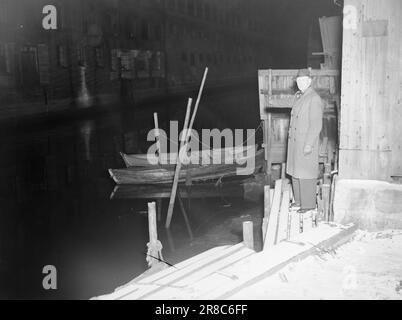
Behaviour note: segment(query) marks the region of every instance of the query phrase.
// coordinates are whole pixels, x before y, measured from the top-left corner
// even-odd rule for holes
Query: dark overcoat
[[[292,109],[288,140],[287,167],[287,173],[295,178],[302,179],[314,179],[318,178],[319,172],[319,136],[322,129],[324,104],[321,98],[311,86],[304,94],[296,97],[294,105]],[[306,145],[310,145],[313,149],[312,153],[308,155],[304,155],[304,149]]]

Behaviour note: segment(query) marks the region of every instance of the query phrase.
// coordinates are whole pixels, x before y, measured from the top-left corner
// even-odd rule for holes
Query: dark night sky
[[[304,67],[306,63],[307,49],[309,30],[310,25],[320,17],[327,16],[342,15],[342,9],[334,4],[334,0],[272,0],[272,7],[274,19],[271,24],[270,32],[276,32],[272,35],[275,49],[273,53],[275,60],[279,65],[275,68],[295,68]]]

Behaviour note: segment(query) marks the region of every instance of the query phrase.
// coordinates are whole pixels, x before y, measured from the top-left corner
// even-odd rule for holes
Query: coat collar
[[[303,94],[301,91],[298,91],[296,94],[298,99],[303,98],[301,97],[306,97],[312,93],[316,91],[310,86]]]

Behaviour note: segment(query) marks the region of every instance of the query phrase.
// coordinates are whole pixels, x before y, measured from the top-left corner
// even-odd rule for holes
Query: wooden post
[[[339,146],[335,146],[334,162],[334,170],[337,171],[338,171],[339,155]]]
[[[148,214],[149,234],[149,241],[151,244],[156,243],[157,239],[158,241],[157,230],[156,210],[156,203],[154,202],[150,203],[148,203]]]
[[[337,179],[337,175],[336,174],[333,176],[333,180],[331,184],[330,197],[329,214],[329,220],[330,222],[334,221],[334,203],[335,191]]]
[[[327,152],[328,153],[327,156],[327,163],[331,166],[330,169],[332,169],[332,163],[334,159],[334,150],[333,145],[332,143],[328,143]]]
[[[243,237],[244,245],[248,248],[254,250],[254,245],[253,226],[253,222],[251,221],[245,221],[247,222],[243,222]]]
[[[153,203],[148,203],[148,214],[149,236],[149,242],[147,245],[148,248],[146,261],[148,262],[148,267],[152,267],[157,264],[161,261],[163,261],[162,250],[162,245],[160,241],[158,241],[157,228],[156,206],[155,202],[151,202]]]
[[[170,225],[173,213],[174,206],[176,195],[181,167],[182,164],[180,160],[180,154],[182,147],[183,149],[184,141],[186,141],[182,139],[180,143],[180,147],[178,152],[177,163],[174,177],[171,195],[170,197],[166,223],[165,227],[170,229]],[[183,128],[183,133],[186,137],[186,132],[190,116],[191,110],[192,100],[190,97],[188,101],[187,107],[184,125]]]
[[[327,223],[329,221],[329,217],[330,197],[331,175],[331,164],[327,163],[325,165],[324,182],[322,186],[323,209],[324,213],[324,218]]]
[[[277,236],[277,230],[279,213],[282,194],[282,180],[277,180],[275,184],[275,188],[269,218],[267,231],[264,244],[264,249],[265,249],[271,246],[275,245],[276,240]]]
[[[265,151],[266,169],[266,173],[268,177],[269,182],[271,182],[272,170],[272,156],[271,152],[272,146],[272,130],[271,125],[272,119],[272,115],[269,111],[268,114],[267,119],[264,120],[264,137]]]
[[[275,243],[277,244],[282,241],[287,239],[291,236],[288,229],[290,229],[289,220],[289,208],[290,202],[289,197],[290,199],[289,189],[290,185],[289,185],[288,181],[284,180],[282,182],[282,199],[280,207],[278,223],[278,228],[277,237]]]
[[[303,233],[304,231],[304,215],[303,213],[299,213],[299,233]]]
[[[161,164],[161,151],[160,138],[160,134],[158,122],[158,114],[156,113],[154,113],[154,117],[155,133],[156,144],[158,152],[158,163]]]
[[[285,180],[286,176],[286,163],[282,163],[281,168],[281,179],[284,180]]]
[[[271,199],[270,195],[271,193],[271,189],[269,185],[264,187],[264,216],[262,226],[262,228],[263,244],[265,241],[267,230],[269,219],[270,212],[271,208]]]

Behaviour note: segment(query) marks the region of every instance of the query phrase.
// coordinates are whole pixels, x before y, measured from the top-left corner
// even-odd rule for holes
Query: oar
[[[206,67],[201,84],[196,102],[194,110],[189,127],[187,131],[186,139],[185,142],[187,143],[189,138],[190,138],[193,127],[195,120],[196,116],[199,106],[201,98],[204,88],[208,72],[208,67]]]
[[[187,122],[185,122],[184,130],[183,132],[185,135],[184,139],[181,141],[177,160],[177,164],[173,184],[172,191],[169,204],[166,223],[166,228],[170,228],[171,218],[172,220],[173,211],[179,179],[179,176],[181,168],[180,154],[183,147],[187,149],[187,144],[191,134],[200,102],[204,88],[208,72],[208,68],[206,68],[203,77],[199,91],[197,99],[190,123],[187,129],[188,121],[186,113],[186,118]],[[189,111],[189,106],[186,110]],[[191,106],[191,102],[189,105]]]
[[[167,217],[165,228],[166,226],[167,230],[170,226],[171,221],[175,202],[176,195],[179,179],[180,172],[182,163],[181,164],[180,157],[180,151],[183,147],[184,143],[184,138],[187,136],[185,136],[181,138],[180,147],[178,152],[177,163],[174,177],[173,182],[172,190],[169,202]],[[185,120],[183,130],[183,134],[187,135],[186,134],[187,127],[190,119],[192,100],[193,99],[189,98],[187,107]]]

